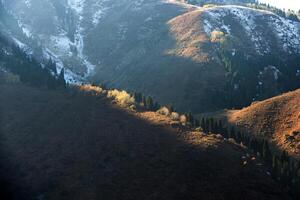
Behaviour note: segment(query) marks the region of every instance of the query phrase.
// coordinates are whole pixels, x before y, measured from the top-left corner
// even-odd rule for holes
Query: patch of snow
[[[68,5],[79,14],[82,14],[84,6],[85,0],[68,0]]]
[[[274,66],[268,66],[268,67],[264,69],[266,70],[271,69],[273,71],[274,79],[277,80],[278,80],[279,76],[279,75],[281,72]]]
[[[56,63],[57,70],[58,74],[64,67],[65,73],[65,79],[67,83],[74,84],[79,84],[83,83],[82,78],[82,77],[76,74],[69,69],[65,68],[63,62],[59,59],[57,55],[56,55],[47,48],[43,50],[43,55],[47,60],[51,59],[52,61]]]
[[[18,20],[18,25],[21,29],[25,36],[29,38],[32,37],[32,34],[28,27],[22,24],[20,20]]]
[[[69,54],[70,57],[72,54],[69,46],[73,44],[68,37],[64,35],[59,35],[61,36],[51,36],[50,39],[50,44],[55,50],[58,54],[63,55]]]
[[[33,54],[33,52],[31,48],[30,48],[25,44],[21,42],[21,41],[14,37],[12,37],[12,38],[17,46],[22,50],[29,56]]]
[[[137,11],[142,9],[142,5],[143,5],[145,0],[136,0],[136,2],[135,0],[131,6],[131,9]]]
[[[250,37],[252,42],[253,42],[256,52],[260,54],[263,54],[263,52],[261,52],[261,49],[263,49],[261,44],[265,42],[261,35],[256,31],[256,26],[255,19],[260,13],[255,11],[254,13],[253,9],[237,6],[224,6],[223,8],[228,10],[232,15],[234,15],[236,20],[238,20],[245,30],[246,34]]]
[[[144,22],[152,21],[153,19],[151,16],[147,18],[146,18]]]
[[[223,24],[221,27],[221,29],[226,31],[226,34],[230,34],[230,26],[228,25]]]
[[[95,13],[93,16],[93,24],[96,25],[97,25],[102,17],[103,13],[103,10],[99,10],[96,12]]]
[[[236,54],[236,49],[233,49],[232,52],[232,56],[235,56]]]
[[[234,84],[234,90],[236,90],[240,87],[239,86],[238,84]]]
[[[108,9],[109,8],[105,6],[105,2],[106,4],[108,0],[101,0],[103,1],[98,1],[96,5],[95,6],[95,10],[93,16],[92,21],[95,27],[96,26],[98,25],[100,21],[106,13]]]
[[[227,34],[231,34],[231,30],[230,25],[225,23],[224,18],[227,16],[233,16],[236,21],[242,26],[245,32],[250,39],[255,49],[258,54],[263,55],[267,54],[271,52],[271,46],[268,40],[266,40],[262,32],[257,29],[262,28],[257,22],[262,19],[263,19],[266,14],[270,20],[268,22],[270,27],[272,31],[270,34],[277,34],[279,40],[283,44],[284,50],[290,53],[296,52],[300,53],[300,23],[289,20],[278,16],[273,13],[266,11],[259,11],[255,9],[241,6],[231,5],[224,5],[210,8],[206,8],[204,12],[207,17],[204,21],[204,30],[208,35],[214,30],[220,30],[224,32],[224,30]]]
[[[85,0],[68,0],[68,3],[71,8],[76,11],[76,12],[79,17],[79,21],[77,25],[77,29],[75,35],[75,41],[74,45],[76,46],[78,52],[78,56],[86,67],[87,68],[87,72],[85,73],[85,77],[91,76],[94,71],[95,67],[95,65],[94,65],[88,61],[87,57],[83,54],[84,46],[84,39],[83,34],[84,30],[81,26],[81,25],[83,18],[82,13],[83,15],[83,11]]]
[[[207,33],[209,36],[213,30],[213,28],[211,24],[210,24],[208,20],[204,20],[204,28],[203,26],[205,33]]]
[[[293,52],[300,53],[300,24],[299,22],[295,22],[281,17],[275,15],[271,17],[270,26],[274,26],[275,24],[274,30],[277,34],[278,39],[283,43],[283,47],[286,52],[291,53]]]
[[[25,0],[24,2],[29,9],[31,6],[31,1],[29,0]]]

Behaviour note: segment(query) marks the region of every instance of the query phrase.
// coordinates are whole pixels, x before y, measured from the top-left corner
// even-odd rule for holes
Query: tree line
[[[290,191],[291,196],[295,199],[300,199],[300,162],[295,160],[290,157],[286,151],[283,151],[279,154],[270,148],[269,143],[267,138],[254,137],[254,134],[242,131],[234,127],[224,123],[222,120],[217,120],[212,117],[203,117],[199,119],[190,112],[184,114],[186,117],[187,122],[186,124],[192,128],[201,128],[205,134],[219,134],[228,139],[233,138],[235,142],[244,146],[252,153],[256,155],[262,159],[270,170],[270,174],[274,180],[278,181],[282,186]],[[144,105],[145,109],[149,111],[156,111],[162,107],[156,102],[150,96],[146,97],[140,93],[134,92],[132,95],[138,103]],[[174,106],[169,105],[167,106],[163,106],[168,108],[170,113],[175,112]]]
[[[0,62],[1,66],[8,70],[12,73],[19,76],[21,82],[33,86],[40,87],[44,87],[50,89],[66,88],[66,82],[64,76],[64,68],[59,73],[57,72],[56,63],[50,59],[43,65],[34,58],[28,55],[21,49],[13,43],[6,40],[0,35],[0,51]]]
[[[270,11],[284,18],[294,21],[300,22],[300,10],[298,11],[294,11],[290,9],[287,10],[283,9],[277,8],[266,3],[262,3],[256,0],[236,0],[236,3],[246,6],[258,9]],[[194,5],[203,6],[207,4],[224,4],[224,2],[216,0],[186,0],[187,3],[190,4]]]
[[[262,138],[254,137],[254,134],[247,133],[236,129],[234,126],[225,126],[222,120],[216,120],[213,118],[207,118],[203,117],[201,120],[197,120],[190,112],[187,116],[188,121],[193,127],[197,127],[200,125],[204,133],[208,134],[212,133],[221,134],[225,138],[229,139],[230,138],[234,139],[236,142],[245,146],[253,153],[259,156],[271,170],[270,171],[272,178],[279,182],[283,187],[288,189],[294,199],[300,199],[300,162],[292,159],[285,150],[279,154],[274,151],[273,152],[269,146],[268,138]]]

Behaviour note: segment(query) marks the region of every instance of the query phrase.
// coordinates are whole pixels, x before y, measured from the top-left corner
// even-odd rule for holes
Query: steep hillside
[[[15,199],[132,199],[264,199],[290,199],[286,195],[271,178],[267,175],[265,167],[261,165],[259,159],[255,160],[248,158],[244,149],[237,145],[223,140],[221,136],[212,135],[206,136],[199,132],[192,132],[170,128],[169,119],[152,112],[138,113],[125,111],[112,104],[103,97],[71,92],[67,93],[35,89],[18,85],[0,85],[0,128],[1,135],[0,144],[0,168],[1,182],[8,189]]]
[[[18,37],[12,32],[12,36],[33,49],[35,55],[39,54],[47,58],[52,57],[58,64],[58,68],[64,66],[69,69],[67,75],[74,76],[72,80],[103,82],[110,86],[140,92],[153,96],[163,104],[173,104],[178,110],[198,112],[216,110],[223,108],[242,107],[249,104],[254,100],[267,98],[289,90],[299,88],[300,79],[299,70],[300,53],[299,30],[300,23],[293,22],[269,12],[238,6],[220,6],[205,8],[184,4],[177,1],[151,0],[92,0],[88,1],[78,0],[59,1],[55,0],[44,1],[34,0],[3,0],[5,9],[13,15],[23,35]],[[13,28],[8,27],[4,32]]]
[[[169,52],[173,55],[191,59],[198,64],[198,75],[194,70],[195,76],[189,80],[189,87],[186,88],[187,94],[192,95],[189,103],[196,104],[194,100],[207,95],[212,96],[213,90],[218,97],[218,100],[211,100],[216,105],[220,105],[222,101],[226,102],[225,105],[239,106],[257,99],[263,99],[272,96],[288,89],[289,88],[294,89],[299,88],[299,82],[300,78],[299,73],[299,33],[299,23],[290,21],[268,12],[237,6],[218,6],[216,7],[199,9],[180,16],[175,18],[169,22],[170,28],[174,38],[176,38],[177,46]],[[214,89],[206,88],[206,86],[209,81],[213,82],[209,84]]]
[[[236,4],[251,3],[255,3],[255,0],[176,0],[178,1],[185,2],[191,4],[201,5],[206,4]]]
[[[238,125],[236,126],[244,127],[254,134],[261,137],[266,137],[277,146],[282,150],[285,150],[295,157],[299,159],[300,157],[300,90],[295,90],[297,91],[287,93],[264,101],[254,103],[250,106],[241,110],[232,112],[228,116],[228,120],[232,123]]]

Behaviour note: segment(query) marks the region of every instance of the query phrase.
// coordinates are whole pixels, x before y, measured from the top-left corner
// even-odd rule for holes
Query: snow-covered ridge
[[[224,19],[227,16],[233,16],[233,19],[241,25],[253,44],[257,53],[262,55],[271,52],[271,46],[266,39],[267,35],[263,35],[263,31],[257,29],[261,28],[259,24],[259,20],[263,20],[267,22],[267,27],[262,27],[271,30],[271,34],[275,35],[278,39],[278,43],[282,44],[285,52],[292,53],[300,53],[300,23],[289,20],[278,16],[271,12],[258,10],[251,8],[241,6],[229,5],[219,6],[204,9],[204,11],[206,18],[204,21],[204,30],[209,36],[213,30],[217,30],[222,31],[226,34],[230,34],[231,24],[226,23]]]

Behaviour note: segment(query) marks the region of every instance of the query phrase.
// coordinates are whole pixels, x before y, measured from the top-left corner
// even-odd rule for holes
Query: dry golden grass
[[[204,43],[209,41],[210,39],[206,34],[203,29],[203,20],[201,20],[202,16],[202,10],[196,10],[179,16],[174,18],[168,22],[170,29],[171,34],[177,43],[177,47],[168,51],[167,53],[182,57],[189,58],[197,62],[207,62],[209,57],[209,51],[203,47]]]
[[[300,160],[300,90],[296,90],[264,101],[254,103],[250,106],[241,110],[236,111],[228,113],[228,118],[229,122],[246,128],[256,135],[264,137],[269,137],[272,142],[282,150],[286,150],[292,155]]]

